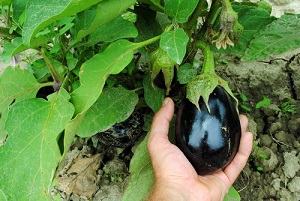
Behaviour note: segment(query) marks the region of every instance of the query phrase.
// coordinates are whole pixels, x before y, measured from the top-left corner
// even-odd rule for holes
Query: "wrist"
[[[170,184],[160,183],[156,182],[154,186],[152,191],[148,199],[148,201],[184,201],[189,200],[188,198],[188,194],[186,193],[181,189],[175,186]]]

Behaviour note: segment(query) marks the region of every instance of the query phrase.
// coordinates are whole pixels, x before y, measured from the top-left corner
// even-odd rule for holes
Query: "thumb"
[[[156,147],[155,146],[163,142],[164,143],[169,143],[168,137],[169,125],[174,113],[174,103],[172,99],[167,97],[164,101],[162,106],[158,112],[155,115],[153,119],[150,131],[150,133],[148,141],[148,146],[149,152],[153,146],[154,149]]]

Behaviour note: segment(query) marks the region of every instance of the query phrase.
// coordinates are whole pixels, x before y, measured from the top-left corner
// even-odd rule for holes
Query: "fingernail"
[[[162,106],[163,106],[167,105],[169,101],[168,98],[165,98],[162,104]]]

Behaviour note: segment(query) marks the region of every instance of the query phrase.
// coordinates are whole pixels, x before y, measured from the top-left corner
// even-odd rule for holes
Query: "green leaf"
[[[18,22],[20,17],[21,17],[22,13],[25,12],[27,3],[30,0],[13,0],[12,3],[13,13],[13,17],[16,22]]]
[[[187,63],[179,67],[177,74],[178,80],[180,84],[185,84],[187,83],[197,75],[197,71],[191,64]]]
[[[43,85],[39,84],[36,80],[34,76],[27,70],[15,69],[8,67],[3,73],[0,77],[0,134],[0,144],[6,137],[7,133],[4,129],[4,125],[8,114],[10,104],[14,102],[17,103],[17,102],[35,97],[38,91]]]
[[[233,3],[233,8],[238,14],[238,19],[239,23],[244,27],[243,31],[240,37],[238,42],[232,47],[233,46],[228,46],[226,50],[222,48],[219,50],[215,48],[215,45],[213,45],[213,50],[217,52],[220,52],[228,54],[234,54],[240,56],[244,55],[244,54],[250,43],[253,39],[255,34],[256,34],[268,24],[274,20],[275,18],[270,16],[269,12],[267,10],[254,6],[245,5],[241,3]]]
[[[110,74],[117,74],[121,72],[131,61],[133,57],[133,51],[140,46],[138,44],[132,43],[126,40],[120,40],[113,43],[109,46],[102,52],[96,55],[82,65],[79,75],[80,79],[81,86],[74,91],[71,95],[71,101],[75,107],[76,114],[81,113],[86,111],[93,105],[100,95],[102,91],[104,85],[107,78]]]
[[[45,45],[48,41],[48,40],[49,39],[44,36],[40,36],[32,41],[31,46],[25,45],[23,43],[22,38],[16,38],[11,41],[13,42],[9,42],[4,45],[4,50],[2,55],[1,56],[1,57],[5,64],[10,62],[12,57],[15,55],[28,49],[37,47]]]
[[[256,108],[260,108],[264,106],[269,107],[271,103],[269,98],[265,97],[264,96],[263,100],[259,101],[256,105]]]
[[[189,40],[189,38],[185,32],[182,28],[180,28],[173,31],[164,32],[161,36],[160,44],[160,48],[167,52],[170,57],[178,64],[180,64],[182,61],[186,53],[186,47]]]
[[[178,23],[182,23],[187,22],[189,17],[193,12],[197,5],[199,0],[164,0],[165,4],[165,13],[176,20]]]
[[[86,112],[84,112],[76,115],[75,118],[74,118],[68,122],[67,123],[65,126],[64,139],[64,147],[63,158],[66,155],[74,139],[74,138],[78,131],[80,125],[84,118]]]
[[[138,101],[138,95],[134,91],[130,91],[120,87],[118,88],[109,88],[103,91],[100,97],[95,103],[86,113],[83,121],[80,126],[77,134],[81,137],[90,137],[95,134],[106,130],[116,123],[122,122],[128,118],[132,113]]]
[[[225,194],[224,201],[240,201],[241,199],[239,194],[234,187],[231,186],[227,194],[226,195]]]
[[[135,25],[138,30],[138,35],[135,39],[135,42],[138,42],[146,40],[161,34],[163,31],[160,25],[157,21],[156,18],[157,12],[154,11],[143,6],[135,6],[135,11],[137,15],[137,19],[135,23]],[[153,43],[155,44],[150,44],[147,48],[154,51],[154,50],[158,48],[158,43]],[[143,49],[139,50],[142,54],[147,55],[149,54],[147,50]]]
[[[163,9],[165,8],[160,5],[160,0],[150,0],[154,5],[161,9]]]
[[[61,89],[57,94],[51,96],[51,101],[47,101],[43,99],[30,99],[18,102],[11,107],[6,124],[6,129],[9,134],[6,144],[0,147],[0,190],[8,200],[51,200],[50,189],[55,170],[60,159],[61,155],[57,140],[58,136],[63,130],[65,125],[71,118],[75,109],[68,101],[69,95],[65,90]]]
[[[38,0],[28,0],[26,8],[26,16],[24,24],[22,33],[23,37],[23,42],[26,46],[31,44],[31,40],[38,32],[52,23],[57,21],[57,20],[77,13],[81,11],[86,9],[103,0],[92,0],[88,1],[82,0],[54,0],[50,1]]]
[[[89,45],[94,45],[99,42],[112,42],[118,39],[125,38],[132,38],[137,37],[138,33],[138,32],[133,23],[123,19],[122,17],[118,17],[113,20],[108,23],[107,23],[102,26],[97,30],[89,35],[89,40],[86,45],[91,46]]]
[[[163,94],[165,94],[164,90],[159,88],[152,84],[150,76],[146,76],[143,81],[144,91],[144,97],[147,104],[154,112],[157,112],[160,108],[164,99],[165,95]]]
[[[75,38],[76,39],[70,43],[74,44],[79,41],[84,37],[98,29],[100,26],[112,20],[122,13],[136,2],[136,0],[104,0],[95,7],[93,7],[78,14],[77,19],[76,17],[75,27],[77,31]]]
[[[286,51],[295,49],[300,47],[300,39],[299,35],[300,29],[300,15],[289,15],[287,14],[282,16],[282,17],[278,19],[273,21],[256,35],[253,41],[252,40],[249,47],[246,51],[245,54],[241,59],[245,61],[250,60],[257,60],[269,57],[271,53],[272,54],[277,55]]]
[[[151,161],[148,153],[147,146],[146,146],[148,138],[149,133],[146,137],[140,144],[135,151],[132,159],[130,165],[130,180],[126,188],[125,192],[123,196],[122,201],[138,201],[145,200],[147,197],[152,188],[153,184],[153,171]]]
[[[12,2],[12,0],[0,0],[0,4],[2,4],[2,6],[10,5]]]

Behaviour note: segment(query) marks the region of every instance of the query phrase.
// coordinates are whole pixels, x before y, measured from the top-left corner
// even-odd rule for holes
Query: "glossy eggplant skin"
[[[200,112],[197,107],[187,99],[183,100],[177,114],[175,130],[175,138],[176,144],[186,156],[193,166],[198,174],[201,175],[210,174],[222,169],[230,163],[236,154],[239,146],[241,135],[241,129],[238,112],[236,108],[235,102],[231,96],[221,86],[217,86],[210,95],[208,105],[209,103],[210,113],[202,99],[201,97],[199,101]]]

